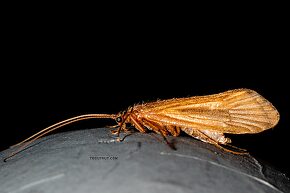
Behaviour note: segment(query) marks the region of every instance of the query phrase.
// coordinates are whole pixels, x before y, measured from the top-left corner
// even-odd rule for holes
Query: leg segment
[[[176,150],[176,149],[173,143],[169,142],[166,137],[169,134],[165,127],[159,124],[155,123],[153,123],[147,120],[143,120],[144,125],[152,130],[158,134],[160,134],[163,138],[166,143],[171,149]]]
[[[144,125],[151,130],[157,133],[158,134],[165,136],[167,136],[168,135],[168,131],[161,125],[154,122],[154,123],[145,119],[144,118],[143,123]]]
[[[175,137],[179,136],[180,132],[180,128],[172,125],[167,125],[169,126],[166,126],[167,131],[169,131],[171,135]]]
[[[133,125],[136,129],[142,133],[146,133],[146,129],[141,125],[135,117],[134,115],[130,115],[130,118],[129,116],[131,123],[132,125],[133,123]]]

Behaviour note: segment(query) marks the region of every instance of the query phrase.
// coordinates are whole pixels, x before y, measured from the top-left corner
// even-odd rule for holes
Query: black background
[[[276,127],[260,134],[231,136],[234,145],[247,149],[254,156],[274,166],[284,173],[290,174],[287,168],[289,161],[289,96],[288,92],[289,86],[286,66],[289,62],[288,55],[284,46],[287,45],[285,26],[270,16],[244,18],[244,14],[240,17],[233,17],[229,15],[224,15],[218,18],[212,16],[201,20],[196,17],[185,15],[183,19],[166,18],[156,20],[152,18],[127,19],[109,18],[110,22],[97,17],[93,14],[80,19],[74,16],[53,18],[36,13],[29,15],[27,12],[25,17],[18,16],[7,22],[6,32],[1,74],[2,103],[1,150],[5,149],[31,135],[45,127],[62,120],[74,116],[89,113],[116,113],[125,109],[129,106],[137,103],[177,97],[211,94],[237,88],[249,88],[257,91],[276,106],[281,115],[281,120]],[[57,132],[79,129],[86,129],[114,124],[112,120],[89,120],[68,126]],[[87,19],[92,15],[94,19]]]

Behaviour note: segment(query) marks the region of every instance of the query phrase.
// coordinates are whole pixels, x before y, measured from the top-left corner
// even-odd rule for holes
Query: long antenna
[[[84,115],[76,116],[59,122],[52,125],[43,129],[35,134],[24,140],[12,146],[13,147],[21,145],[23,145],[18,149],[5,158],[4,159],[3,161],[6,162],[6,160],[16,155],[17,154],[30,144],[36,140],[49,133],[59,128],[72,123],[75,122],[87,119],[102,118],[106,118],[115,119],[117,115],[113,114],[86,114]]]

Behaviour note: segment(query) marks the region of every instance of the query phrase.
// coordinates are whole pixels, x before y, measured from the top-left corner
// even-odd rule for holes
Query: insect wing
[[[258,93],[252,90],[246,89],[236,89],[213,95],[201,96],[177,99],[173,99],[155,102],[147,105],[142,114],[143,117],[151,121],[161,123],[165,125],[174,125],[182,128],[183,127],[192,128],[200,130],[210,130],[225,133],[241,134],[246,133],[258,133],[273,127],[279,122],[279,113],[273,105]]]

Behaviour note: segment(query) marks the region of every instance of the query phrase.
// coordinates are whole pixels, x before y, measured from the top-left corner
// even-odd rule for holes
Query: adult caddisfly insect
[[[122,131],[127,131],[127,124],[131,124],[139,131],[143,133],[151,130],[163,136],[164,140],[170,145],[166,139],[166,135],[179,136],[181,131],[193,137],[205,142],[221,147],[220,145],[226,145],[232,141],[225,137],[224,133],[235,134],[258,133],[274,127],[279,122],[279,113],[273,105],[258,93],[249,89],[236,89],[216,94],[202,96],[198,96],[183,98],[177,98],[134,105],[126,110],[117,114],[87,114],[78,116],[59,122],[44,129],[16,145],[21,145],[17,151],[6,157],[4,161],[16,154],[32,142],[48,133],[66,125],[80,120],[98,118],[108,118],[113,119],[117,122],[116,129],[113,133],[118,135]]]

